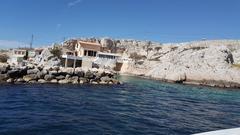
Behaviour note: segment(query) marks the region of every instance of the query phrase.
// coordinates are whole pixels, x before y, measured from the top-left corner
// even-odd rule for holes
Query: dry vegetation
[[[0,54],[0,62],[2,63],[6,63],[9,57],[7,56],[9,55],[4,54]]]
[[[134,53],[130,54],[130,58],[134,60],[142,60],[148,58],[146,56],[137,54],[135,51]]]
[[[232,67],[235,67],[240,69],[240,64],[239,63],[237,64],[233,64]]]

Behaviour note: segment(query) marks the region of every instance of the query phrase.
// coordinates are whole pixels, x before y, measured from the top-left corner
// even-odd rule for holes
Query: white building
[[[112,53],[108,53],[98,52],[97,55],[97,59],[103,59],[112,60],[116,60],[120,58],[122,56],[117,54]]]
[[[19,49],[14,49],[14,51],[13,49],[9,60],[8,61],[9,64],[13,64],[18,65],[23,63],[24,59],[25,56],[26,58],[27,54],[27,50]]]
[[[62,64],[66,67],[70,67],[77,68],[75,67],[90,68],[95,67],[95,65],[97,65],[102,68],[111,68],[111,69],[115,68],[118,62],[118,61],[121,57],[122,56],[117,54],[111,53],[105,53],[101,52],[102,50],[102,48],[100,44],[98,43],[86,42],[82,41],[72,40],[72,42],[69,42],[67,46],[70,47],[75,50],[74,51],[70,53],[64,53],[66,54],[62,56],[63,60],[63,62]]]

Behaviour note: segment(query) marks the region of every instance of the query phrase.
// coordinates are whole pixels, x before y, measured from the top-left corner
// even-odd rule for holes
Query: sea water
[[[123,76],[119,78],[125,83],[122,85],[115,85],[111,86],[103,85],[52,85],[48,84],[14,85],[9,84],[0,86],[0,135],[59,135],[63,134],[70,135],[153,135],[157,134],[170,135],[186,135],[190,134],[221,129],[240,127],[240,89],[225,89],[186,85],[173,84],[127,76]]]

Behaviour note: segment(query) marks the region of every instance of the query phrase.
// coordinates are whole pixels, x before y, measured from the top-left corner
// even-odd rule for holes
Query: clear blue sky
[[[240,0],[1,0],[0,9],[0,41],[4,42],[8,41],[12,43],[19,42],[29,43],[32,32],[35,36],[34,44],[37,46],[61,41],[65,37],[100,37],[127,38],[143,40],[150,40],[162,42],[181,42],[193,40],[198,40],[203,38],[212,39],[240,39]]]

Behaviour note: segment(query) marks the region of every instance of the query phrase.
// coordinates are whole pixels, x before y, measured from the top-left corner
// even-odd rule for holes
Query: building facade
[[[27,50],[21,49],[15,49],[11,51],[13,52],[12,53],[8,61],[9,65],[10,64],[18,65],[23,63],[24,58],[28,57],[27,56]]]
[[[117,62],[117,60],[122,56],[112,53],[103,53],[102,46],[98,43],[81,41],[77,40],[71,40],[67,42],[66,43],[66,50],[72,50],[72,53],[67,53],[71,51],[65,51],[64,55],[62,55],[62,62],[65,68],[66,67],[70,67],[74,68],[78,67],[87,68],[93,68],[95,64],[102,66],[100,67],[105,67],[100,65],[102,65],[106,64],[105,66],[115,67]]]
[[[89,42],[78,41],[76,45],[75,46],[75,51],[77,52],[77,56],[82,57],[95,57],[97,56],[97,52],[100,52],[101,50],[101,45],[97,43],[93,43]]]

